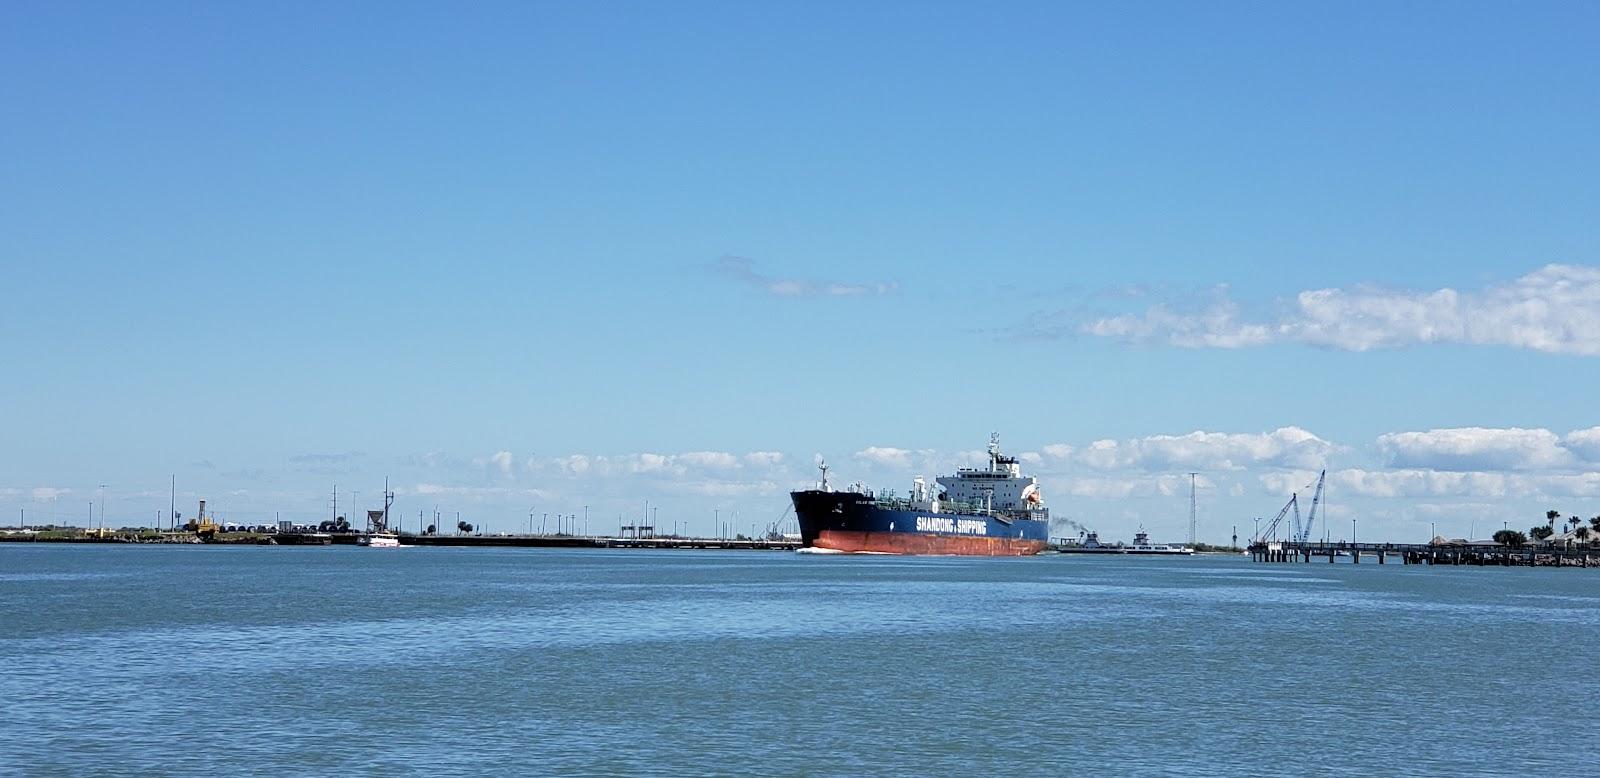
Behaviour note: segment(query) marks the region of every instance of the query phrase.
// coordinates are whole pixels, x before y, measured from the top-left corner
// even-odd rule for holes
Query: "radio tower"
[[[1191,488],[1189,518],[1188,545],[1193,546],[1196,541],[1196,520],[1197,516],[1196,483],[1197,472],[1191,472],[1187,474],[1191,477]]]

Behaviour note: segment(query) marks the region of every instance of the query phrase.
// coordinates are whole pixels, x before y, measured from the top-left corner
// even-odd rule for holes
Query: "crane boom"
[[[1316,517],[1318,508],[1323,497],[1326,473],[1325,468],[1320,474],[1317,482],[1312,504],[1305,524],[1297,539],[1301,543],[1308,542]]]
[[[1298,513],[1297,494],[1292,494],[1291,498],[1268,525],[1266,529],[1256,538],[1258,542],[1264,541],[1267,537],[1275,535],[1276,530],[1290,510],[1294,509],[1296,517],[1296,523],[1298,524]]]

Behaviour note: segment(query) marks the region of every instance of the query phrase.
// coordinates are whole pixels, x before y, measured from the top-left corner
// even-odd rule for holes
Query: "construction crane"
[[[1308,542],[1324,492],[1326,470],[1322,470],[1316,483],[1312,505],[1304,525],[1298,532],[1296,538],[1299,543]]]
[[[1268,537],[1274,537],[1277,529],[1290,510],[1294,509],[1296,527],[1299,523],[1299,518],[1297,494],[1292,494],[1291,498],[1262,532],[1257,537],[1258,542],[1264,541]]]

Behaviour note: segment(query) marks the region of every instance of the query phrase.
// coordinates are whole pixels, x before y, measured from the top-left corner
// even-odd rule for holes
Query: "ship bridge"
[[[987,467],[973,468],[960,468],[955,475],[936,478],[943,491],[942,499],[979,506],[991,511],[1012,514],[1023,514],[1033,519],[1035,514],[1045,512],[1042,493],[1035,477],[1022,475],[1018,459],[1000,454],[998,434],[993,434],[988,447],[989,461]]]

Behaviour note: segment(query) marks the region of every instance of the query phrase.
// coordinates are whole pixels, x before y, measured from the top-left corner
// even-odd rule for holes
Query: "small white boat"
[[[359,538],[358,543],[360,545],[375,548],[396,548],[401,546],[398,536],[393,533],[387,532],[379,532],[366,535]]]

